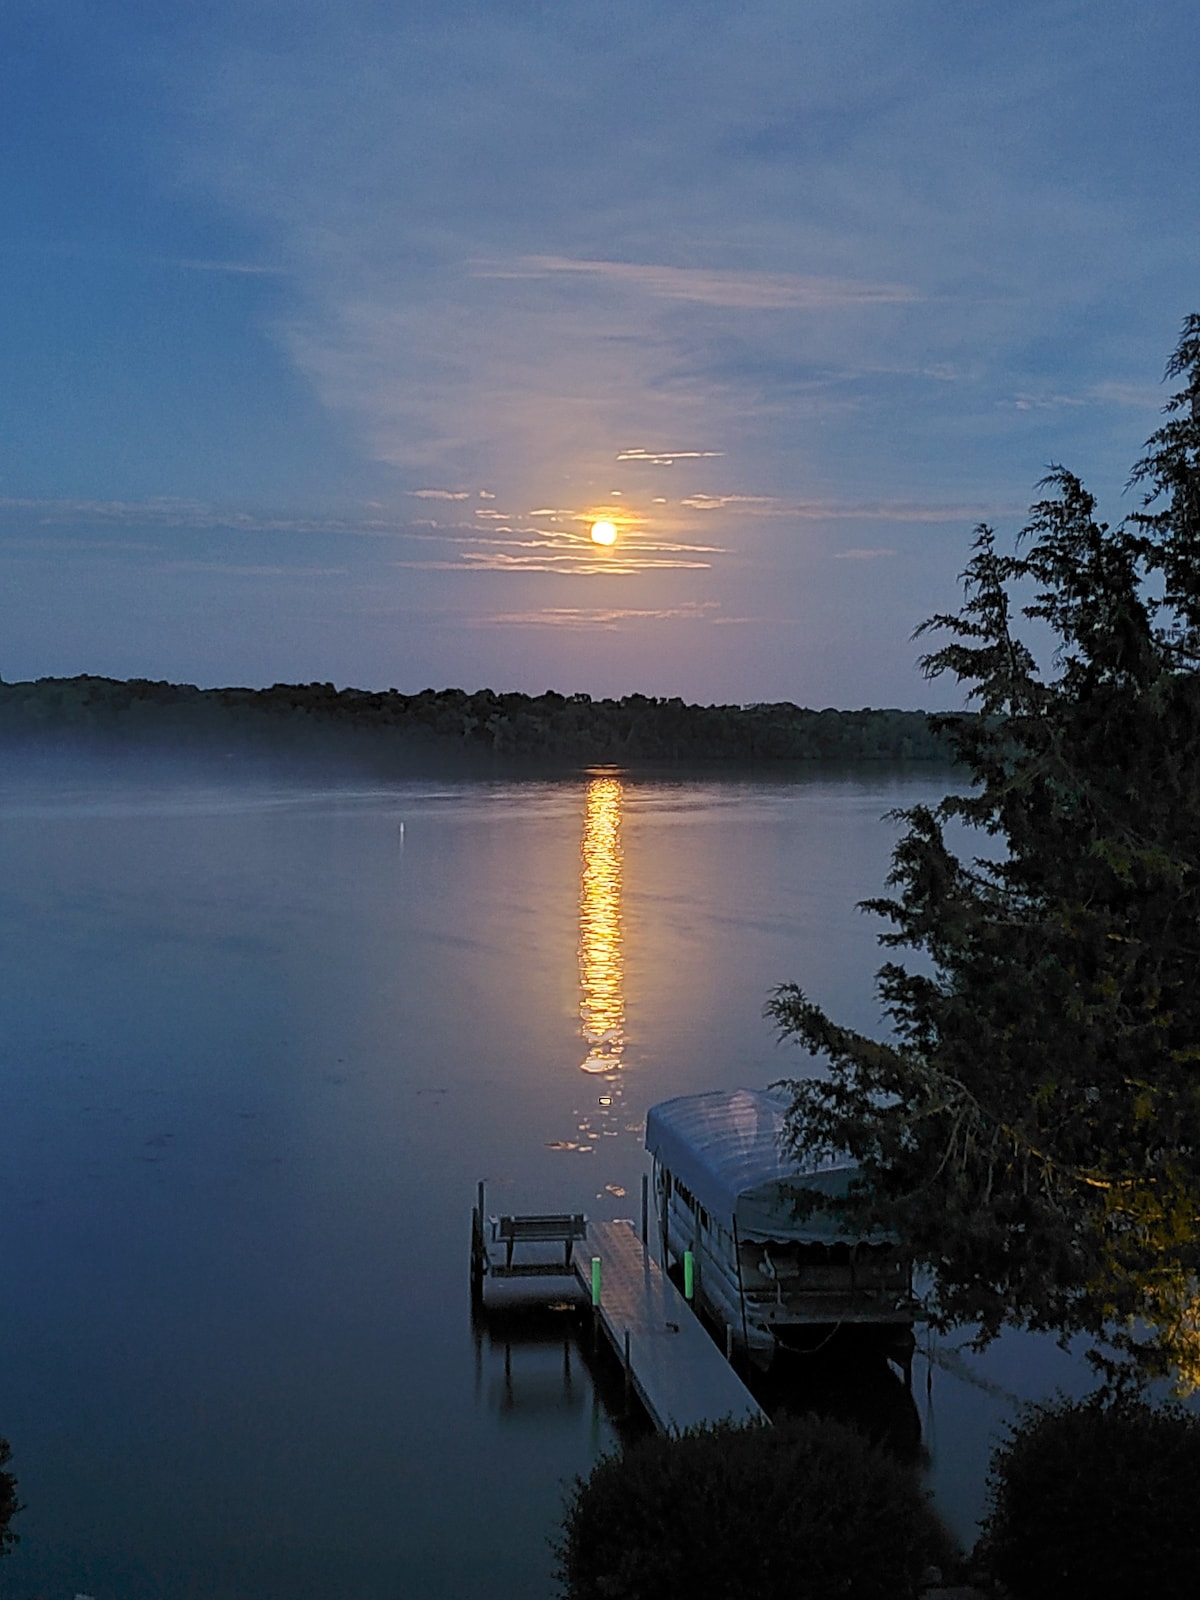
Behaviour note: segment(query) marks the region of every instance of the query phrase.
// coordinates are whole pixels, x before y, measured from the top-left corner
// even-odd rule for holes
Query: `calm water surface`
[[[598,1219],[636,1214],[646,1106],[673,1094],[768,1081],[803,1068],[761,1017],[771,986],[793,978],[848,1023],[875,1028],[876,925],[854,903],[880,890],[896,830],[883,813],[945,792],[945,775],[877,772],[785,782],[647,782],[604,772],[552,783],[408,782],[389,787],[25,757],[0,774],[0,1102],[3,1108],[0,1259],[0,1422],[20,1478],[22,1546],[0,1569],[0,1593],[15,1597],[412,1600],[545,1600],[553,1591],[550,1549],[566,1483],[617,1440],[605,1375],[559,1327],[474,1332],[468,1307],[468,1218],[478,1178],[487,1178],[493,1209],[585,1210]],[[939,1343],[915,1363],[914,1400],[938,1505],[961,1539],[972,1540],[990,1442],[1018,1397],[1085,1387],[1083,1372],[1046,1341],[1011,1337],[978,1359]]]

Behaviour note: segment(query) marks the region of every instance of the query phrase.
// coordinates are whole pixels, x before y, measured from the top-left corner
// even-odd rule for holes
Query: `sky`
[[[930,613],[956,609],[973,529],[984,520],[1011,539],[1051,462],[1079,472],[1113,521],[1132,505],[1122,486],[1168,395],[1161,376],[1186,314],[1200,309],[1199,15],[1193,0],[999,0],[389,0],[5,0],[0,48],[0,675],[11,680],[86,672],[220,685],[323,681],[355,686],[678,695],[691,702],[927,707],[958,703],[953,685],[924,681],[912,632]],[[617,529],[608,548],[589,537],[597,519]]]

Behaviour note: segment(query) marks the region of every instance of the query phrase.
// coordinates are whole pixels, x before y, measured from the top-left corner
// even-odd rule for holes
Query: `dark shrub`
[[[4,1555],[11,1546],[19,1542],[19,1536],[12,1532],[9,1526],[11,1519],[21,1508],[16,1497],[17,1480],[13,1475],[3,1470],[12,1456],[7,1440],[0,1438],[0,1556]]]
[[[994,1453],[989,1474],[989,1510],[977,1554],[1018,1600],[1039,1600],[1079,1593],[1089,1600],[1127,1600],[1130,1595],[1149,1594],[1161,1600],[1198,1593],[1200,1583],[1200,1418],[1173,1406],[1154,1408],[1136,1399],[1061,1401],[1031,1409]]]
[[[912,1472],[841,1424],[806,1416],[774,1427],[718,1425],[690,1431],[679,1437],[651,1437],[600,1461],[587,1479],[577,1479],[567,1506],[557,1552],[562,1593],[570,1600],[670,1600],[716,1596],[725,1600],[898,1600],[914,1594],[925,1566],[947,1554],[947,1540]]]

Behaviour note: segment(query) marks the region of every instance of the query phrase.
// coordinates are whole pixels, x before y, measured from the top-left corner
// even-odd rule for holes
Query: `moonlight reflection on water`
[[[593,775],[587,788],[582,841],[582,870],[579,910],[580,1015],[587,1054],[581,1070],[598,1074],[612,1073],[620,1067],[625,1046],[624,958],[622,919],[622,870],[621,811],[624,787],[619,775]]]

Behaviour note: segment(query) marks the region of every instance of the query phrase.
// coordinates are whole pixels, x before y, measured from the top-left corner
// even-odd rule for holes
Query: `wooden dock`
[[[703,1327],[689,1303],[643,1245],[648,1227],[646,1187],[643,1183],[643,1225],[641,1237],[628,1222],[596,1223],[576,1213],[486,1216],[484,1184],[480,1183],[472,1216],[471,1279],[473,1301],[482,1309],[487,1278],[518,1285],[520,1280],[571,1281],[581,1287],[597,1324],[610,1342],[625,1371],[628,1384],[660,1432],[681,1432],[690,1427],[730,1419],[737,1423],[766,1420],[764,1413]],[[597,1262],[600,1294],[596,1298]]]
[[[659,1432],[679,1432],[693,1426],[728,1419],[740,1424],[767,1418],[702,1326],[691,1307],[647,1251],[630,1223],[591,1223],[573,1258],[574,1273],[591,1299],[593,1286],[592,1257],[600,1261],[600,1293],[597,1319],[625,1368],[630,1383]]]

